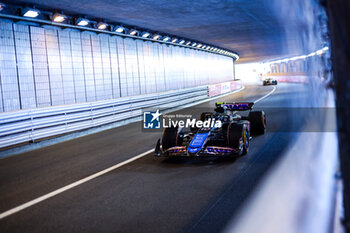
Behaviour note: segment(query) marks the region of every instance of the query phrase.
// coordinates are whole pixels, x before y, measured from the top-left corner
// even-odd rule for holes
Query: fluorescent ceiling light
[[[58,13],[55,13],[52,18],[53,21],[56,22],[60,23],[64,21],[66,18],[66,16]]]
[[[129,33],[129,34],[133,36],[137,34],[139,32],[135,29],[131,29]]]
[[[183,39],[179,41],[179,44],[184,44],[185,43],[185,39],[184,41]]]
[[[200,48],[202,47],[202,44],[199,44],[195,47]]]
[[[124,31],[124,27],[120,26],[117,26],[114,28],[115,32],[120,33],[122,33]]]
[[[197,45],[196,41],[195,43],[194,41],[192,44],[193,47]]]
[[[166,42],[171,39],[169,38],[171,37],[165,36],[167,37],[163,38],[163,41]]]
[[[205,49],[207,46],[204,45],[202,48],[203,49]]]
[[[186,43],[187,46],[191,44],[191,42],[189,41],[187,42]]]
[[[107,29],[107,25],[108,24],[101,22],[97,24],[97,28],[100,30],[104,30]]]
[[[153,34],[153,39],[156,40],[158,40],[160,37],[160,35],[156,34],[154,36]]]
[[[36,9],[29,8],[25,8],[22,13],[23,13],[23,16],[33,18],[37,17],[40,13],[40,11]]]
[[[173,43],[175,43],[179,40],[177,38],[173,38],[171,41]]]
[[[149,32],[143,32],[142,35],[142,37],[147,38],[151,35],[150,34]]]
[[[7,6],[5,4],[0,2],[0,11],[1,11]]]
[[[79,26],[87,26],[89,24],[89,20],[87,19],[82,18],[78,18],[76,21],[76,24]]]

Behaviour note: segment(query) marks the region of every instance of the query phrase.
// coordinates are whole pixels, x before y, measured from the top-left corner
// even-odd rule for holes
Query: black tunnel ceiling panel
[[[266,0],[217,0],[197,1],[179,0],[175,1],[161,0],[145,0],[141,1],[119,0],[42,0],[12,0],[7,2],[24,4],[25,3],[34,4],[39,7],[50,10],[63,10],[66,14],[79,15],[84,15],[95,18],[105,19],[111,22],[117,22],[149,29],[201,41],[221,47],[229,50],[238,52],[240,56],[239,62],[247,62],[258,61],[280,57],[286,55],[290,50],[286,51],[285,38],[285,29],[288,25],[282,25],[281,21],[281,17],[272,5],[274,1]],[[286,24],[288,21],[282,23]]]

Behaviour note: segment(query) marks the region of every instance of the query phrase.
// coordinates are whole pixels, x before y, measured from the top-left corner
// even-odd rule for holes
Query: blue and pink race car
[[[205,112],[200,115],[201,122],[210,121],[220,122],[220,124],[210,125],[210,127],[190,127],[190,129],[175,127],[169,127],[164,129],[161,139],[158,140],[155,150],[155,156],[162,157],[235,157],[243,155],[248,152],[249,144],[252,135],[264,134],[266,126],[266,119],[264,111],[252,111],[253,103],[216,103],[216,107],[214,112]],[[249,111],[248,116],[242,116],[236,113],[239,111]]]

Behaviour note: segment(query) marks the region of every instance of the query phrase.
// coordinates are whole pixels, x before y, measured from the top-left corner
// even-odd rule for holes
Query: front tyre
[[[172,147],[177,146],[178,142],[178,127],[173,127],[169,128],[165,128],[162,135],[162,141],[161,139],[162,147],[163,151],[164,151]]]
[[[265,113],[262,111],[251,111],[248,116],[249,120],[251,124],[251,130],[252,135],[258,135],[263,134],[265,133],[266,125],[266,120]]]
[[[248,152],[249,142],[249,133],[246,127],[246,125],[242,124],[231,123],[228,128],[227,131],[227,138],[228,146],[238,151],[238,156],[244,155]]]

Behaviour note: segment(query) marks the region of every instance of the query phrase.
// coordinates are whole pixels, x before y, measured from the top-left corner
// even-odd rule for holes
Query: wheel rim
[[[245,131],[245,142],[246,150],[249,146],[249,136],[247,131]]]
[[[262,118],[264,129],[266,128],[266,119],[264,114],[262,114]]]
[[[238,150],[239,148],[240,153],[242,153],[244,148],[244,140],[242,137],[240,140],[239,146]]]

